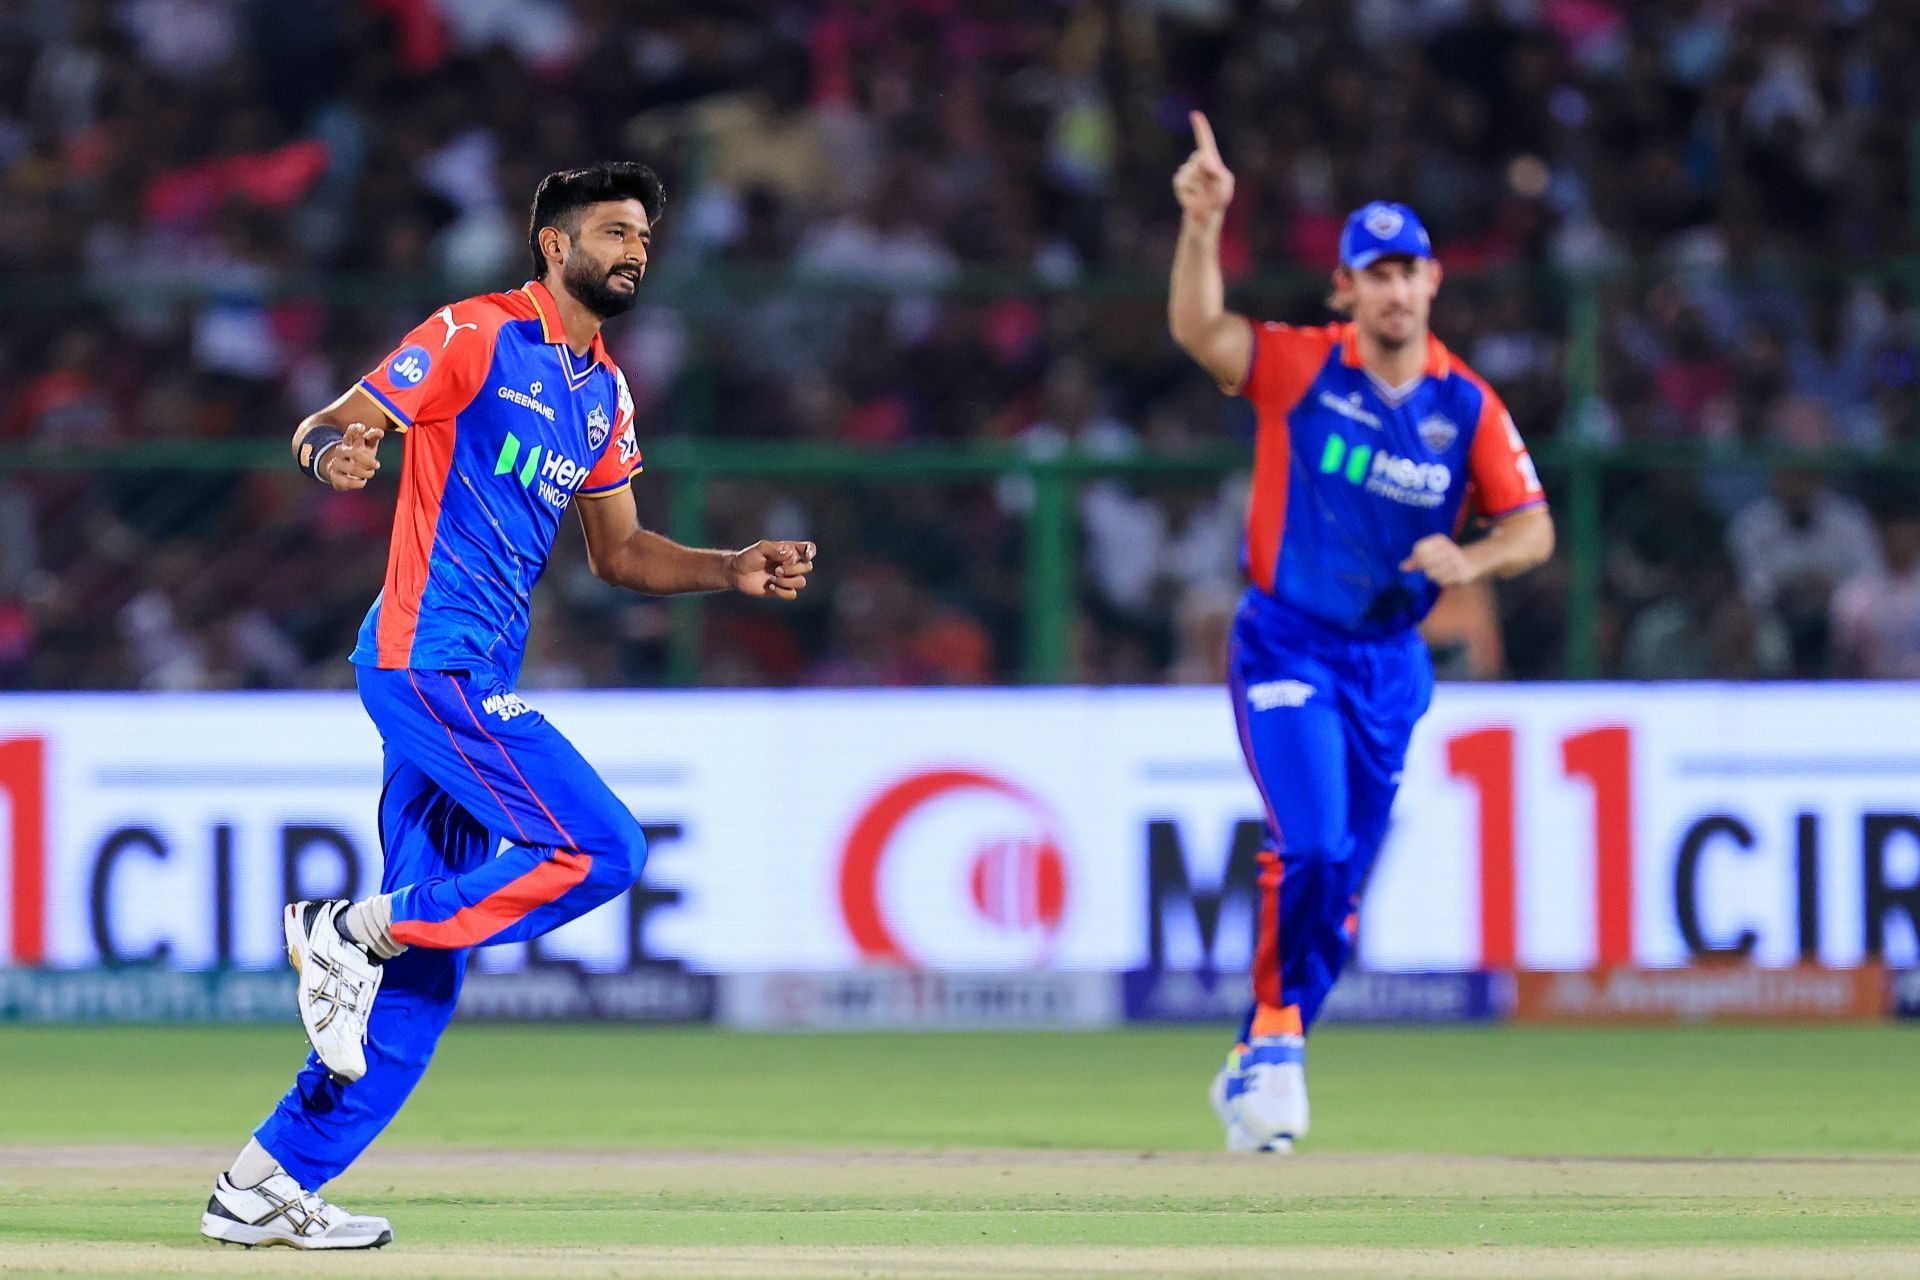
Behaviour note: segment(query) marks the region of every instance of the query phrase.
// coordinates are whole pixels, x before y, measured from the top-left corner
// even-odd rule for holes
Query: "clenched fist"
[[[800,541],[770,541],[762,540],[736,553],[729,562],[729,574],[736,590],[751,596],[771,596],[792,601],[806,585],[807,575],[813,568],[815,543]]]
[[[1482,574],[1471,556],[1453,539],[1443,534],[1433,534],[1422,538],[1413,546],[1412,553],[1399,565],[1403,572],[1422,572],[1440,587],[1462,586],[1477,580]]]

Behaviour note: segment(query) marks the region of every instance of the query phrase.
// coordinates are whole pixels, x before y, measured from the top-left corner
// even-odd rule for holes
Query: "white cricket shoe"
[[[364,1047],[368,1033],[368,1021],[384,970],[361,946],[340,936],[334,918],[350,904],[344,900],[294,902],[285,908],[283,919],[288,956],[299,975],[298,1008],[308,1040],[324,1066],[346,1084],[359,1080],[366,1072]]]
[[[1262,1140],[1249,1131],[1241,1124],[1229,1103],[1228,1094],[1235,1072],[1233,1066],[1226,1066],[1216,1075],[1209,1091],[1209,1100],[1225,1131],[1226,1150],[1236,1153],[1289,1153],[1292,1148],[1291,1140],[1280,1138]]]
[[[388,1219],[353,1215],[301,1187],[289,1174],[278,1171],[253,1188],[235,1187],[226,1173],[220,1174],[202,1220],[201,1233],[211,1239],[248,1246],[281,1245],[298,1249],[357,1249],[382,1247],[393,1239]]]
[[[1287,1153],[1309,1130],[1310,1112],[1304,1076],[1304,1043],[1298,1036],[1260,1037],[1244,1047],[1236,1047],[1214,1080],[1209,1098],[1225,1129],[1229,1151]]]

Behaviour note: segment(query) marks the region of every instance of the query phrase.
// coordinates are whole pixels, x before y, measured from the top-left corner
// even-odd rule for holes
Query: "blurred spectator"
[[[118,418],[105,377],[105,338],[95,331],[77,327],[62,333],[52,349],[49,369],[26,383],[7,411],[1,436],[48,446],[103,444],[118,434]]]
[[[1861,504],[1832,490],[1819,472],[1784,467],[1773,474],[1771,493],[1740,511],[1729,527],[1727,543],[1749,605],[1762,616],[1774,619],[1784,628],[1792,672],[1805,676],[1825,675],[1826,634],[1831,596],[1839,584],[1864,574],[1883,572],[1878,540]]]
[[[1658,600],[1636,615],[1624,640],[1619,674],[1631,679],[1649,680],[1719,678],[1751,680],[1779,674],[1785,659],[1776,634],[1742,594],[1737,577],[1724,556],[1716,556],[1694,569],[1687,591]]]
[[[1912,679],[1920,676],[1920,508],[1903,503],[1889,508],[1879,521],[1884,564],[1861,572],[1844,583],[1832,598],[1832,625],[1837,674],[1880,679]]]
[[[639,155],[663,171],[671,193],[643,306],[608,333],[633,387],[643,449],[678,436],[853,445],[1016,443],[1038,457],[1187,451],[1237,418],[1167,344],[1161,292],[1176,219],[1166,180],[1187,149],[1186,109],[1208,109],[1241,182],[1223,244],[1241,306],[1274,318],[1314,323],[1342,214],[1370,197],[1421,206],[1450,271],[1438,331],[1496,383],[1530,440],[1879,448],[1920,444],[1920,313],[1890,263],[1915,250],[1908,130],[1920,12],[1894,0],[1538,4],[1445,0],[1233,4],[1132,0],[781,0],[631,7],[598,0],[336,0],[293,6],[213,0],[82,0],[15,7],[0,40],[0,269],[26,283],[0,297],[0,443],[71,447],[279,440],[448,297],[520,282],[524,207],[544,171],[604,155]],[[382,497],[344,506],[320,494],[196,467],[13,477],[0,497],[0,657],[27,684],[334,684],[383,554]],[[837,536],[833,601],[770,630],[709,607],[700,641],[705,678],[730,682],[973,681],[1017,673],[1028,490],[1021,483],[780,494],[757,487],[715,526],[790,519]],[[1608,669],[1824,672],[1833,584],[1874,568],[1864,523],[1845,497],[1789,477],[1762,501],[1755,473],[1723,467],[1688,485],[1616,470],[1606,495],[1601,650]],[[1078,490],[1081,600],[1073,647],[1083,679],[1194,679],[1207,672],[1240,541],[1237,484],[1172,483],[1147,470]],[[529,673],[555,683],[661,679],[668,614],[577,585],[577,551],[562,551],[552,580],[563,585]],[[1567,561],[1492,594],[1514,675],[1557,675],[1571,571]],[[270,584],[220,599],[179,582],[175,562],[197,556],[204,574]],[[1725,545],[1739,571],[1741,602],[1698,597]],[[1484,672],[1497,645],[1477,614],[1467,668]],[[955,582],[925,577],[957,545]]]
[[[1794,390],[1818,417],[1822,428],[1818,436],[1803,435],[1788,442],[1800,447],[1815,448],[1834,445],[1874,446],[1880,443],[1881,433],[1871,404],[1869,348],[1874,336],[1860,319],[1844,314],[1845,300],[1829,290],[1817,295],[1807,334],[1793,354],[1791,372]]]

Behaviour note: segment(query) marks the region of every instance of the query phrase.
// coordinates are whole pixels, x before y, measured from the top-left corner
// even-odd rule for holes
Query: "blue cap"
[[[1348,268],[1363,269],[1383,257],[1394,256],[1429,258],[1433,256],[1429,236],[1417,214],[1406,205],[1386,202],[1372,202],[1354,211],[1346,221],[1340,240],[1340,264]]]

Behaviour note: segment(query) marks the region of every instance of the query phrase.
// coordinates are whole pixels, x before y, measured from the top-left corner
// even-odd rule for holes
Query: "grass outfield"
[[[1311,1051],[1316,1131],[1294,1158],[1226,1157],[1202,1095],[1222,1044],[1217,1033],[1148,1030],[1066,1035],[745,1036],[708,1030],[457,1027],[406,1114],[332,1193],[350,1208],[392,1216],[398,1242],[377,1254],[327,1258],[333,1276],[1227,1276],[1848,1276],[1920,1276],[1920,1114],[1914,1033],[1899,1027],[1720,1030],[1326,1030]],[[0,1271],[8,1275],[311,1274],[319,1260],[283,1252],[224,1250],[192,1234],[209,1180],[283,1088],[304,1047],[297,1028],[8,1028],[0,1031]]]

